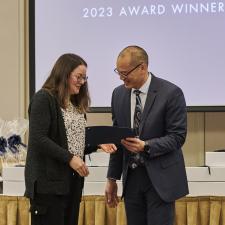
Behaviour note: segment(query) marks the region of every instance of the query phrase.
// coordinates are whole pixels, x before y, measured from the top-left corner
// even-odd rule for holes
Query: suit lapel
[[[141,133],[147,117],[149,115],[149,111],[150,111],[152,107],[154,102],[157,95],[157,89],[158,91],[157,84],[157,80],[155,79],[157,79],[152,73],[152,78],[149,89],[148,91],[146,100],[144,109],[141,120],[140,127],[140,133]]]
[[[122,102],[123,105],[122,105],[121,109],[124,109],[123,114],[124,114],[125,124],[126,127],[131,127],[131,98],[130,100],[131,96],[131,90],[129,89],[125,89],[125,93],[124,98]]]

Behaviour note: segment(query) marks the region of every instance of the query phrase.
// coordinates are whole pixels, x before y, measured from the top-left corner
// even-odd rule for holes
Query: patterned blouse
[[[73,154],[82,158],[83,158],[84,154],[85,144],[85,128],[87,124],[87,123],[84,117],[84,114],[79,112],[77,108],[70,101],[66,109],[61,108],[65,126],[68,144],[69,151]]]

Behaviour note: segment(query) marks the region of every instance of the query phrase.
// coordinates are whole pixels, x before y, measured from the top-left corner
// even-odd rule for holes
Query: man
[[[123,139],[116,153],[111,155],[109,165],[107,177],[108,177],[105,193],[109,206],[114,207],[118,204],[117,191],[117,185],[116,180],[120,180],[121,174],[123,174],[123,194],[128,225],[172,225],[174,221],[174,212],[175,200],[188,194],[188,188],[183,156],[181,148],[185,141],[186,135],[186,106],[184,96],[182,90],[175,85],[165,80],[158,78],[148,71],[148,56],[145,50],[137,46],[129,46],[121,51],[117,59],[117,66],[115,70],[125,84],[118,87],[113,91],[112,100],[112,117],[114,126],[127,127],[131,127],[135,129],[137,137]]]

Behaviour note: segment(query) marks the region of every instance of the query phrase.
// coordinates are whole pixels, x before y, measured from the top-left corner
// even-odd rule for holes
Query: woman
[[[25,169],[25,180],[26,188],[25,195],[30,199],[31,209],[30,207],[32,225],[76,225],[78,222],[79,206],[81,198],[84,179],[88,174],[88,168],[83,160],[84,155],[96,151],[98,147],[109,153],[116,151],[116,146],[112,144],[108,144],[87,148],[85,146],[85,138],[86,114],[90,101],[88,90],[86,71],[87,69],[87,64],[80,56],[73,54],[63,54],[56,62],[49,76],[43,86],[41,90],[36,93],[31,102],[29,108],[29,139],[27,157]]]

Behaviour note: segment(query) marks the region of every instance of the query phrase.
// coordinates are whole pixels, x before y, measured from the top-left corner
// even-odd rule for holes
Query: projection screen
[[[125,0],[121,1],[105,0],[32,0],[30,4],[30,51],[31,95],[41,88],[57,58],[62,54],[70,52],[81,55],[88,63],[88,83],[93,107],[106,109],[110,107],[111,101],[111,95],[114,88],[122,83],[113,70],[116,65],[116,58],[121,49],[129,45],[138,45],[144,48],[149,54],[149,69],[154,75],[170,81],[181,87],[184,93],[188,107],[193,111],[197,109],[213,111],[225,111],[225,0],[212,1],[208,0],[195,1],[191,0],[178,1],[172,0],[165,1],[161,0]]]

